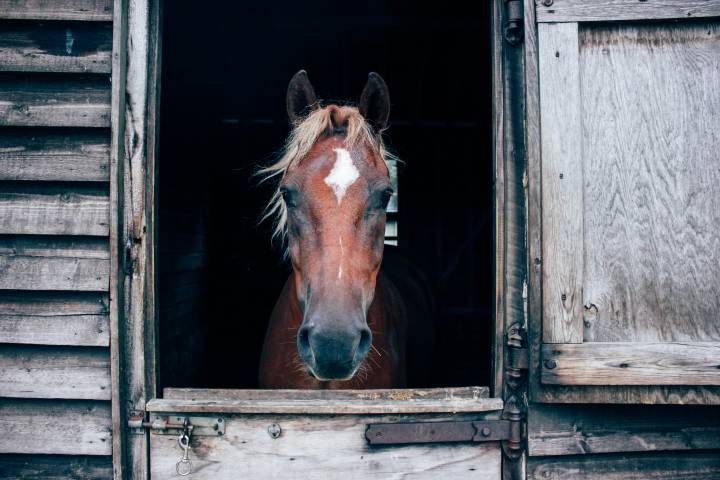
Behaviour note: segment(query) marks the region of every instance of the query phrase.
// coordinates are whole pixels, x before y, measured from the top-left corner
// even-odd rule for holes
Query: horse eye
[[[296,207],[295,200],[295,192],[287,187],[280,187],[279,192],[285,202],[286,206],[291,207]]]

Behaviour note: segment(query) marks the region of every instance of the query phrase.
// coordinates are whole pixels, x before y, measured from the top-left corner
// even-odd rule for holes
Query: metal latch
[[[173,435],[178,436],[186,430],[193,436],[221,436],[225,434],[225,421],[222,417],[174,415],[151,414],[149,420],[145,420],[145,415],[139,412],[129,417],[128,426],[135,429],[146,428],[156,434],[165,435]]]
[[[523,23],[524,19],[523,10],[523,2],[520,0],[505,0],[505,18],[504,22],[503,35],[507,43],[513,46],[519,45],[523,38]]]
[[[382,445],[459,442],[485,442],[510,440],[513,432],[511,420],[484,420],[480,421],[456,421],[434,422],[396,423],[378,423],[368,425],[365,436],[370,445]]]

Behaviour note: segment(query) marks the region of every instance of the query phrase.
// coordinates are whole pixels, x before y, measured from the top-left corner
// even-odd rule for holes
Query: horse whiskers
[[[374,344],[371,344],[371,349],[375,352],[376,352],[378,356],[382,357],[382,355],[378,349],[376,348]]]

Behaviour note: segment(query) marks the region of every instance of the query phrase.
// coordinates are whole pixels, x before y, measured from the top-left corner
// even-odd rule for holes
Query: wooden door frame
[[[113,450],[114,477],[118,479],[129,478],[146,479],[149,473],[149,435],[142,429],[130,430],[128,423],[131,418],[144,415],[146,402],[157,395],[157,372],[155,263],[156,237],[155,207],[155,187],[158,147],[157,143],[161,41],[161,0],[115,0],[113,19],[111,172],[111,217],[110,232],[111,276],[110,295]]]

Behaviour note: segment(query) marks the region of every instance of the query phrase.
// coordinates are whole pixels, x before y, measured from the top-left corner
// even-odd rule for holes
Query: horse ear
[[[375,130],[376,132],[380,132],[386,128],[388,124],[390,109],[390,105],[389,92],[386,84],[382,77],[375,72],[371,72],[361,95],[359,105],[359,111]]]
[[[286,105],[289,118],[294,123],[301,121],[308,107],[314,108],[317,103],[316,95],[305,70],[300,70],[291,78],[288,88],[286,98]]]

